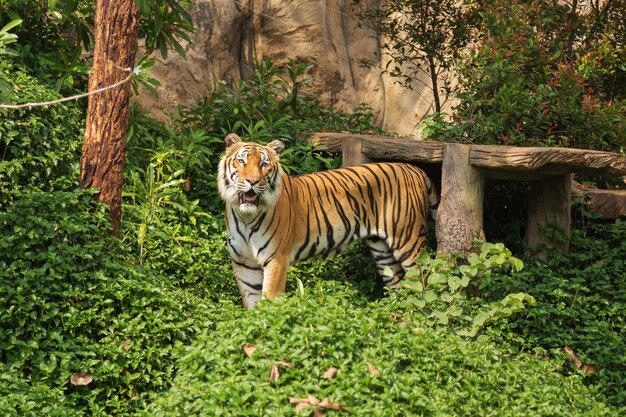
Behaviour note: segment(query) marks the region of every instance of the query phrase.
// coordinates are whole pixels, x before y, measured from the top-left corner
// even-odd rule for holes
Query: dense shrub
[[[539,0],[513,2],[494,0],[482,4],[482,26],[474,47],[459,64],[458,102],[448,122],[443,114],[435,114],[425,125],[424,135],[429,139],[523,146],[560,146],[619,151],[626,147],[626,106],[623,86],[626,73],[623,63],[626,58],[626,46],[623,35],[624,9],[620,2],[609,2],[601,6],[604,10],[592,10],[585,5],[573,11],[568,3]]]
[[[585,364],[597,364],[600,371],[585,376],[586,383],[600,387],[611,403],[626,408],[626,380],[623,376],[626,362],[626,262],[626,223],[619,220],[607,223],[588,220],[584,229],[573,229],[570,250],[568,254],[551,253],[546,263],[530,263],[527,268],[512,279],[501,276],[491,282],[489,289],[491,296],[499,297],[508,292],[525,291],[534,296],[537,306],[519,315],[509,328],[511,337],[523,348],[556,354],[569,346],[579,355]]]
[[[216,330],[202,333],[179,361],[181,367],[171,388],[146,409],[145,415],[163,416],[182,415],[295,415],[295,404],[289,403],[292,397],[306,399],[310,396],[350,407],[349,414],[374,416],[411,415],[517,416],[521,415],[598,416],[612,414],[598,395],[582,385],[576,376],[563,376],[554,371],[556,364],[525,354],[511,354],[489,343],[463,343],[458,337],[418,326],[396,309],[397,304],[392,297],[376,302],[365,302],[345,286],[326,281],[321,286],[306,288],[302,297],[293,296],[261,305],[217,326]],[[330,367],[338,368],[333,378],[323,376]],[[243,348],[256,350],[248,357]],[[302,414],[312,416],[313,406]]]
[[[20,187],[32,187],[42,190],[65,189],[73,187],[77,178],[83,127],[82,114],[78,105],[69,103],[65,105],[19,110],[4,110],[0,117],[0,209],[6,208],[7,204]],[[9,101],[15,103],[45,101],[58,99],[59,95],[48,86],[41,83],[21,69],[0,59],[0,75],[11,83],[13,89],[7,95]]]
[[[13,386],[28,385],[32,395],[22,404],[20,395],[13,393],[8,400],[0,400],[0,415],[14,415],[19,410],[32,415],[38,410],[50,415],[62,415],[65,406],[63,401],[52,401],[63,394],[66,402],[84,413],[126,415],[152,395],[168,386],[174,372],[173,353],[177,344],[189,342],[200,329],[210,328],[216,313],[223,318],[227,310],[211,308],[191,291],[178,290],[168,279],[143,272],[126,259],[127,253],[120,241],[110,238],[107,231],[108,219],[104,208],[93,201],[89,192],[24,192],[8,211],[0,214],[0,355],[5,371],[13,376],[0,381],[0,392],[9,392]],[[70,385],[70,376],[78,372],[88,372],[95,380],[87,389]],[[50,399],[48,404],[31,405],[37,396]],[[211,271],[207,268],[204,272],[205,277]]]

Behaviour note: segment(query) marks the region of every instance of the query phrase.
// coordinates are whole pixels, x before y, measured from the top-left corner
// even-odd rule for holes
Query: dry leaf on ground
[[[335,375],[337,373],[338,369],[334,367],[330,367],[324,372],[323,377],[323,378],[328,379],[332,379]]]
[[[334,410],[345,410],[349,408],[349,406],[340,404],[338,403],[330,402],[326,396],[318,405],[320,407],[326,408]]]
[[[368,363],[368,370],[367,368],[368,373],[375,377],[379,377],[380,375],[380,371],[373,366],[372,364]]]
[[[325,408],[335,410],[347,410],[349,406],[337,403],[332,402],[327,398],[320,400],[310,394],[307,398],[289,397],[289,402],[296,405],[295,411],[298,412],[312,406],[315,407],[315,415],[323,416],[322,408]]]
[[[280,373],[276,364],[272,364],[272,365],[270,368],[268,379],[271,381],[277,382],[280,377]]]
[[[81,385],[87,385],[94,380],[91,374],[83,372],[77,372],[79,373],[75,373],[70,376],[70,382],[74,385],[80,386]]]
[[[252,357],[257,348],[256,346],[249,343],[243,343],[241,346],[244,352],[248,357]]]
[[[325,415],[320,407],[316,407],[314,410],[313,417],[324,417]]]

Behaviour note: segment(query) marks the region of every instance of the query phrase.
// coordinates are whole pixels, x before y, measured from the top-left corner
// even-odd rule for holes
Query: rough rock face
[[[360,67],[359,62],[365,58],[376,61],[380,56],[377,39],[372,31],[355,28],[354,7],[351,0],[328,0],[324,1],[302,0],[295,1],[279,0],[195,0],[192,14],[197,31],[191,45],[186,46],[187,60],[171,52],[167,60],[157,62],[151,75],[161,82],[158,99],[146,93],[136,99],[157,117],[181,104],[191,104],[198,98],[208,95],[217,81],[246,79],[254,59],[271,58],[275,64],[286,63],[289,58],[313,64],[312,87],[324,104],[330,104],[341,110],[350,111],[361,103],[366,103],[373,109],[377,122],[382,128],[402,134],[416,133],[415,125],[428,110],[431,100],[429,90],[408,90],[394,83],[394,79],[381,74],[380,69]],[[369,0],[370,6],[380,1]]]

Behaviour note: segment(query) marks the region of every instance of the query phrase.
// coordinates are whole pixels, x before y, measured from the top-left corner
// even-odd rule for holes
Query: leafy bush
[[[19,408],[13,401],[24,397],[14,394],[7,400],[0,401],[0,414],[11,415],[10,409],[36,414],[37,406],[31,404],[34,398],[57,398],[63,393],[65,401],[42,404],[39,411],[61,416],[67,403],[84,413],[107,415],[127,415],[153,394],[167,387],[174,372],[173,352],[179,343],[188,343],[201,328],[210,328],[216,313],[224,317],[227,308],[217,310],[208,307],[205,301],[194,294],[176,289],[176,284],[165,278],[146,273],[132,266],[120,241],[110,238],[107,232],[109,222],[104,207],[95,203],[89,191],[66,192],[25,192],[7,212],[0,213],[0,323],[0,357],[13,377],[0,380],[0,392],[10,391],[12,386],[30,385],[32,396]],[[70,376],[79,372],[88,372],[95,380],[89,388],[70,385]]]
[[[5,111],[0,121],[0,209],[5,208],[20,187],[34,187],[41,190],[74,187],[77,178],[83,127],[81,111],[75,103],[62,106]],[[14,67],[10,63],[0,61],[0,77],[9,81],[13,90],[7,94],[8,102],[32,102],[53,100],[59,98],[58,94],[22,70]]]
[[[422,314],[424,325],[449,330],[454,329],[457,334],[468,337],[475,337],[484,326],[498,319],[507,318],[514,313],[525,310],[525,303],[534,304],[535,300],[526,293],[507,294],[501,301],[485,303],[477,296],[494,275],[502,275],[509,269],[516,271],[522,270],[523,265],[522,261],[512,256],[510,251],[501,244],[483,243],[480,253],[472,253],[465,259],[458,259],[446,254],[441,254],[432,259],[426,251],[422,252],[416,261],[416,268],[407,272],[406,279],[402,285],[416,292],[401,304]]]
[[[623,9],[621,20],[612,10],[596,11],[583,8],[573,11],[570,4],[540,0],[513,2],[495,0],[482,4],[483,26],[480,39],[459,66],[458,104],[454,109],[450,124],[442,114],[435,114],[425,125],[424,136],[431,139],[523,146],[561,146],[618,151],[626,148],[626,105],[623,94],[623,82],[626,70],[622,64],[626,56],[626,47],[619,28],[623,26]]]
[[[607,223],[587,220],[585,229],[573,229],[569,254],[551,253],[546,263],[530,263],[524,271],[512,278],[501,276],[494,280],[489,288],[489,296],[497,298],[511,291],[526,291],[537,300],[536,307],[518,315],[508,330],[513,343],[521,348],[559,355],[567,345],[582,358],[584,364],[597,364],[600,370],[585,376],[586,383],[600,387],[611,403],[626,408],[626,381],[623,376],[626,357],[626,283],[623,279],[626,275],[626,223],[619,220]]]
[[[220,139],[230,132],[234,132],[247,139],[265,143],[277,138],[285,141],[286,149],[282,156],[283,165],[288,172],[305,173],[336,165],[336,161],[330,161],[321,157],[320,153],[314,153],[305,140],[312,131],[349,131],[357,133],[380,132],[373,124],[373,115],[366,105],[358,106],[351,114],[340,112],[331,107],[321,105],[319,100],[306,91],[306,85],[312,80],[305,74],[313,67],[293,61],[283,66],[276,66],[270,59],[256,63],[253,76],[247,81],[241,81],[233,85],[222,82],[210,97],[197,102],[196,106],[189,109],[181,109],[179,118],[175,122],[188,126],[199,128]],[[220,143],[218,154],[223,150]]]
[[[24,379],[13,370],[10,366],[0,363],[0,411],[6,416],[14,416],[35,417],[39,416],[62,417],[78,417],[83,415],[80,411],[74,407],[73,403],[66,398],[63,389],[58,387],[52,387],[46,382],[32,382]]]
[[[147,408],[142,415],[159,416],[186,415],[295,415],[296,403],[313,404],[326,398],[331,407],[348,406],[350,415],[388,416],[393,415],[433,415],[500,416],[535,415],[590,416],[611,415],[610,411],[593,390],[585,389],[576,376],[563,376],[553,370],[560,365],[525,354],[511,354],[489,343],[465,343],[453,334],[439,333],[429,328],[417,327],[399,313],[393,298],[372,302],[363,302],[347,287],[327,281],[316,288],[306,288],[302,297],[292,296],[266,303],[219,324],[214,331],[203,332],[181,357],[180,368],[172,387]],[[301,414],[313,415],[314,405]]]

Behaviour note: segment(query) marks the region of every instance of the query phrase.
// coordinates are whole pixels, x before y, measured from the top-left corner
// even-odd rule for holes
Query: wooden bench
[[[314,146],[325,146],[330,153],[341,153],[344,167],[374,161],[399,161],[431,165],[441,173],[440,201],[437,217],[436,230],[438,251],[468,254],[472,249],[472,242],[476,239],[485,239],[483,227],[484,178],[530,181],[526,233],[527,247],[532,250],[543,244],[557,247],[562,251],[567,251],[571,219],[572,173],[581,173],[605,176],[626,176],[626,157],[614,153],[566,148],[515,147],[498,145],[474,145],[413,140],[381,136],[318,132],[310,136]],[[540,231],[547,225],[556,226],[566,238],[561,242],[549,242]],[[626,198],[620,209],[609,208],[618,215],[626,215]]]

